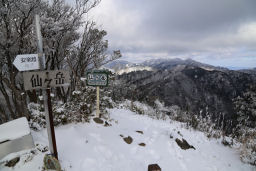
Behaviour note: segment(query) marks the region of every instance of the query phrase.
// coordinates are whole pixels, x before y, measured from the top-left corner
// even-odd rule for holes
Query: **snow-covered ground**
[[[162,171],[251,171],[256,170],[255,168],[240,161],[238,150],[228,147],[223,146],[219,140],[213,139],[209,139],[201,132],[185,129],[181,123],[168,120],[156,120],[146,116],[135,114],[127,109],[110,109],[110,115],[111,121],[108,121],[112,126],[105,127],[92,121],[88,123],[71,124],[55,128],[59,158],[62,168],[67,171],[80,171],[84,170],[97,171],[129,171],[133,170],[140,171],[146,171],[149,164],[157,163],[162,169]],[[44,153],[36,152],[36,155],[30,160],[26,162],[22,161],[29,156],[25,150],[23,159],[13,168],[3,167],[3,161],[16,155],[13,154],[9,155],[4,159],[0,161],[0,171],[18,170],[21,171],[35,170],[42,170],[42,162]],[[32,132],[35,142],[43,146],[48,144],[48,140],[46,130],[38,132]],[[175,141],[176,138],[183,138],[187,140],[189,144],[193,145],[195,149],[182,150]],[[132,144],[127,144],[121,136],[125,137],[130,136],[133,140]],[[140,143],[145,143],[147,146],[139,146]]]
[[[24,117],[17,119],[0,125],[0,143],[7,140],[14,140],[14,139],[22,137],[22,136],[30,134],[30,131],[27,119]]]

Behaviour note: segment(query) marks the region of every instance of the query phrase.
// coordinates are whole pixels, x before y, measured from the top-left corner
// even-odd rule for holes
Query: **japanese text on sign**
[[[37,62],[37,57],[21,57],[23,58],[19,58],[21,59],[21,63],[30,62]]]
[[[87,85],[90,86],[107,86],[108,84],[108,74],[105,72],[101,71],[98,71],[94,72],[88,72],[87,75]]]
[[[68,71],[60,70],[57,70],[53,71],[49,71],[31,72],[27,72],[23,73],[25,90],[36,89],[41,89],[48,88],[52,87],[65,86],[69,85],[70,81],[70,76]]]

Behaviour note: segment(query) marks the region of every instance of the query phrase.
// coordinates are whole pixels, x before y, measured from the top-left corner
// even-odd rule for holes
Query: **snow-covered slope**
[[[143,70],[147,71],[151,71],[154,70],[150,67],[144,66],[134,66],[132,67],[128,67],[117,71],[117,74],[122,75],[120,74],[127,73],[137,71],[145,71]]]
[[[232,148],[223,146],[219,140],[209,139],[201,132],[185,129],[183,124],[169,120],[156,120],[144,115],[139,115],[125,109],[118,109],[116,108],[109,111],[111,120],[107,120],[112,126],[105,127],[92,121],[89,123],[70,124],[65,126],[57,127],[56,129],[57,146],[59,155],[59,159],[63,169],[69,171],[79,171],[83,170],[98,171],[129,171],[133,170],[140,171],[146,171],[149,164],[157,163],[161,167],[163,171],[227,171],[251,171],[256,168],[240,162],[238,151]],[[42,170],[42,160],[44,153],[39,153],[33,158],[27,162],[20,161],[13,169],[2,166],[0,160],[0,171],[18,170],[21,171],[34,170]],[[46,130],[39,132],[32,132],[35,142],[39,144],[46,145],[48,140]],[[182,139],[186,139],[189,144],[194,146],[195,149],[182,150],[175,141],[176,138]],[[133,140],[131,144],[127,144],[122,137],[128,137],[129,135]],[[145,143],[145,146],[139,146],[140,143]]]

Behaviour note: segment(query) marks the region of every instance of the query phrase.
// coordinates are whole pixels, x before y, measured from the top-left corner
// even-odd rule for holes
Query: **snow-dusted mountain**
[[[126,68],[134,66],[136,64],[123,60],[116,60],[114,61],[113,61],[109,63],[104,65],[103,67],[109,69],[116,71]]]
[[[214,66],[198,62],[194,60],[190,59],[185,59],[185,60],[178,58],[170,59],[166,59],[160,58],[158,59],[154,59],[150,60],[140,63],[133,63],[123,60],[117,60],[105,65],[104,68],[110,69],[119,74],[128,73],[134,71],[141,71],[145,70],[149,71],[158,70],[163,70],[167,69],[168,70],[178,66],[182,67],[183,66],[198,67],[203,68],[203,69],[212,71],[213,70],[225,71],[228,70],[227,68],[219,67]]]
[[[222,67],[218,67],[202,63],[196,61],[191,59],[186,59],[184,60],[179,58],[169,59],[163,59],[159,58],[161,59],[155,59],[146,61],[141,64],[144,66],[148,66],[157,69],[161,70],[168,69],[172,69],[172,68],[180,65],[183,66],[188,66],[199,67],[208,70],[227,70],[227,69]]]
[[[238,70],[238,71],[250,74],[252,74],[256,75],[256,68],[251,68],[253,69],[246,69]]]
[[[109,69],[116,73],[120,75],[124,73],[134,72],[137,71],[141,71],[145,70],[147,71],[151,71],[153,70],[152,67],[141,64],[137,64],[122,60],[118,60],[114,61],[108,64],[104,65],[104,68]]]
[[[155,99],[159,99],[169,106],[175,105],[179,106],[182,110],[187,111],[192,114],[198,114],[212,118],[213,122],[216,122],[216,126],[226,130],[227,132],[231,132],[233,128],[237,123],[237,113],[239,109],[235,103],[236,98],[243,97],[247,91],[251,91],[252,85],[256,85],[256,79],[255,75],[237,71],[230,70],[223,68],[215,67],[197,62],[192,60],[186,60],[175,59],[171,60],[166,60],[148,61],[142,64],[153,68],[153,71],[142,71],[127,73],[119,76],[118,78],[122,83],[120,90],[116,87],[115,91],[120,93],[115,93],[118,97],[141,101],[142,101],[152,105]],[[249,116],[253,118],[253,113]]]

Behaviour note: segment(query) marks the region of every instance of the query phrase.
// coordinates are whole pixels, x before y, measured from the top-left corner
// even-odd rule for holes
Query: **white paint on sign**
[[[87,73],[87,85],[90,86],[107,86],[108,84],[108,74],[105,72],[94,72],[90,73]]]
[[[24,71],[35,70],[40,69],[39,61],[38,56],[38,54],[24,54],[22,55],[17,55],[13,63],[14,66],[20,71]],[[44,58],[44,54],[43,57]],[[42,60],[44,61],[44,59]]]
[[[24,86],[25,90],[38,89],[44,89],[52,87],[68,86],[70,82],[70,76],[68,71],[62,70],[49,70],[51,71],[47,71],[29,72],[24,72],[23,74]]]

